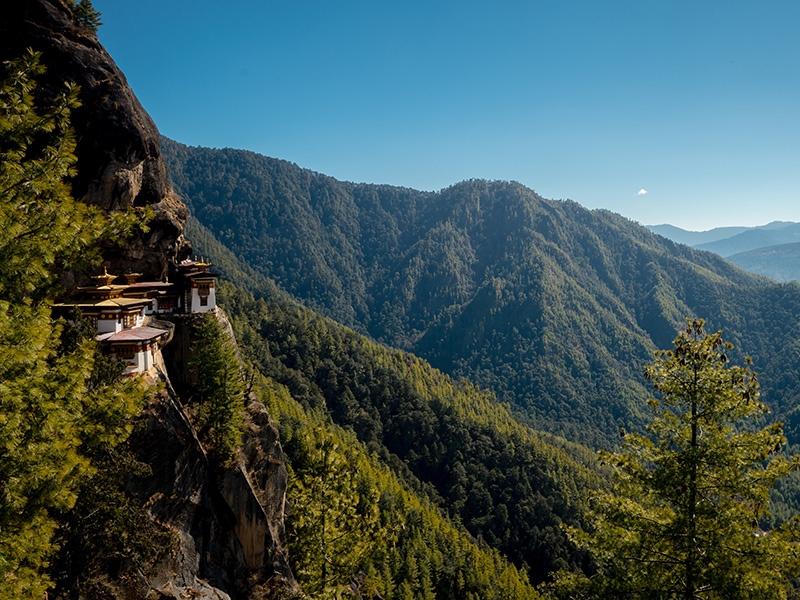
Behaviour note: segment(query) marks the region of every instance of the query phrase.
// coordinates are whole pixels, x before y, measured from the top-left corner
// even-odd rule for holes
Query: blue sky
[[[774,220],[800,220],[800,2],[562,0],[475,2],[407,1],[215,0],[93,0],[104,22],[98,34],[163,134],[188,145],[249,149],[342,179],[437,190],[468,178],[517,180],[548,198],[575,200],[590,208],[607,208],[647,225],[668,222],[692,230],[728,225],[758,225]]]

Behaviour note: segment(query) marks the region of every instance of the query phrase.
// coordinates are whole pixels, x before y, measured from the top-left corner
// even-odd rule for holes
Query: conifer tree
[[[245,398],[245,384],[241,374],[239,363],[232,341],[214,315],[206,313],[195,326],[195,341],[192,347],[192,357],[189,364],[196,376],[195,395],[193,399],[195,422],[200,438],[205,444],[212,457],[220,463],[224,463],[233,457],[234,452],[240,444],[243,427],[243,414]]]
[[[44,571],[53,550],[51,541],[56,525],[54,514],[72,507],[81,477],[93,471],[84,449],[87,445],[117,442],[127,434],[129,417],[137,411],[143,395],[135,391],[135,382],[91,386],[95,343],[90,337],[65,346],[62,341],[63,324],[52,321],[49,308],[55,297],[55,266],[73,267],[97,256],[97,242],[127,231],[138,220],[130,214],[110,217],[73,199],[68,182],[74,166],[74,136],[69,126],[70,110],[77,106],[77,90],[69,85],[47,110],[37,110],[34,100],[35,76],[44,72],[37,54],[30,52],[20,59],[5,64],[5,78],[0,84],[0,289],[0,599],[43,598],[50,581]]]
[[[646,435],[624,434],[624,452],[601,454],[604,461],[613,467],[617,482],[615,493],[599,493],[594,499],[589,532],[572,531],[579,544],[591,550],[599,569],[591,579],[573,575],[563,576],[556,588],[572,597],[601,598],[765,599],[787,597],[788,575],[798,564],[798,547],[782,532],[762,532],[758,526],[768,511],[769,492],[776,481],[798,467],[798,460],[778,454],[785,442],[780,423],[759,430],[753,426],[769,410],[759,400],[757,375],[748,368],[728,365],[728,354],[733,346],[722,339],[721,333],[706,334],[703,320],[693,320],[674,342],[674,349],[660,351],[644,372],[661,398],[649,400],[655,415]]]
[[[374,484],[361,477],[356,466],[336,441],[319,429],[301,434],[303,463],[295,465],[291,499],[293,510],[291,521],[291,550],[296,572],[305,592],[313,598],[339,598],[356,582],[358,573],[369,556],[392,530],[381,525],[378,504],[379,494]]]
[[[77,22],[95,32],[102,24],[100,12],[96,10],[90,0],[67,0],[73,11],[74,18]]]

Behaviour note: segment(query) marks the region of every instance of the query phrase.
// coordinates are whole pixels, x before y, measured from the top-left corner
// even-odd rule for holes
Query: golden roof
[[[150,299],[120,297],[111,299],[95,300],[88,299],[83,301],[59,303],[53,306],[58,307],[74,307],[84,309],[98,308],[103,309],[120,309],[140,307],[149,303]]]
[[[102,275],[92,276],[91,278],[98,281],[98,286],[109,286],[111,283],[117,276],[108,274],[105,265],[104,267],[104,271]]]

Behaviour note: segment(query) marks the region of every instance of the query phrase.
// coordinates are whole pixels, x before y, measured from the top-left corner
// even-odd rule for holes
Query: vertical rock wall
[[[250,425],[244,435],[244,449],[234,466],[224,469],[216,468],[209,462],[180,402],[171,394],[165,394],[149,410],[143,426],[131,441],[138,459],[150,466],[153,474],[132,483],[131,489],[154,520],[174,532],[177,542],[175,551],[140,582],[141,598],[154,590],[164,598],[243,599],[268,599],[296,589],[283,542],[283,511],[286,487],[286,472],[276,427],[259,401],[252,397],[248,409]]]
[[[283,513],[286,485],[286,472],[276,429],[260,402],[251,397],[249,425],[238,464],[225,470],[210,465],[178,396],[164,392],[143,416],[144,424],[129,441],[134,454],[153,469],[150,476],[130,481],[130,490],[153,519],[176,534],[177,548],[149,577],[141,573],[117,574],[138,584],[127,588],[129,598],[170,598],[245,599],[268,598],[296,588],[283,544]],[[161,279],[192,249],[182,234],[188,210],[171,188],[160,150],[157,128],[134,95],[125,78],[91,30],[78,24],[64,0],[13,0],[4,4],[0,24],[0,62],[17,58],[30,49],[40,52],[48,72],[39,80],[38,99],[45,103],[63,91],[65,81],[79,84],[81,106],[71,116],[77,140],[77,174],[72,183],[75,197],[110,212],[148,205],[155,215],[147,230],[116,246],[104,247],[104,261],[110,273],[139,272],[146,278]],[[181,332],[179,323],[172,345],[176,355],[169,359],[170,345],[165,348],[167,363],[176,375],[186,368],[188,337]],[[94,273],[70,272],[61,274],[67,292]]]
[[[167,274],[171,264],[189,254],[190,248],[183,236],[183,228],[187,215],[186,207],[173,192],[160,151],[158,130],[129,87],[125,77],[99,42],[94,32],[76,23],[69,6],[61,0],[14,0],[3,7],[3,16],[0,20],[0,61],[18,58],[30,49],[40,52],[47,72],[40,80],[39,97],[44,102],[63,91],[65,81],[79,85],[81,106],[71,116],[77,140],[78,173],[73,182],[73,192],[76,197],[109,211],[127,209],[134,206],[149,206],[156,216],[147,232],[141,232],[118,247],[109,247],[104,254],[110,272],[140,272],[151,278],[160,278]],[[84,280],[84,273],[68,273],[63,280],[68,288]]]

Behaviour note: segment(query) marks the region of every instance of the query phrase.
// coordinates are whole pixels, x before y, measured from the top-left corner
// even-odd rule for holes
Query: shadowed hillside
[[[171,176],[197,219],[239,258],[308,305],[384,343],[415,352],[449,374],[468,377],[489,388],[537,425],[569,438],[600,445],[612,445],[621,427],[640,426],[644,401],[648,395],[640,371],[656,347],[667,347],[687,316],[702,316],[754,359],[766,401],[780,414],[797,404],[798,392],[800,285],[775,283],[744,271],[717,256],[673,243],[618,215],[605,211],[588,211],[576,203],[548,201],[518,183],[468,181],[435,193],[392,187],[342,182],[282,161],[243,151],[189,148],[165,139],[163,145]]]

